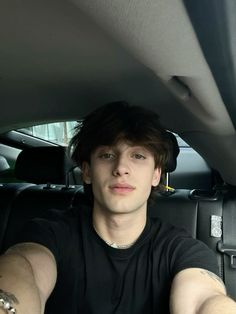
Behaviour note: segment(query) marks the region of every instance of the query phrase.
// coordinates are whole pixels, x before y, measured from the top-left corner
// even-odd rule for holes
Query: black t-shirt
[[[118,249],[110,247],[98,236],[93,228],[91,214],[87,207],[79,209],[72,209],[65,213],[53,213],[53,220],[36,219],[26,225],[24,230],[17,238],[15,243],[24,242],[35,242],[44,245],[54,254],[57,264],[58,275],[56,285],[46,305],[45,313],[50,314],[158,314],[169,314],[169,295],[172,280],[177,273],[184,269],[194,267],[204,268],[218,275],[218,268],[214,253],[203,243],[192,238],[183,230],[155,219],[148,218],[145,228],[136,243],[128,249]]]

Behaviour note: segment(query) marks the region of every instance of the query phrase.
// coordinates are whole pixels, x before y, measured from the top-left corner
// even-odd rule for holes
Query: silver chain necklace
[[[103,239],[103,238],[97,230],[93,224],[93,226],[95,231],[100,238],[109,246],[113,248],[120,249],[126,249],[131,247],[137,240],[137,239],[131,243],[129,244],[123,245],[119,245],[115,242],[109,242]]]

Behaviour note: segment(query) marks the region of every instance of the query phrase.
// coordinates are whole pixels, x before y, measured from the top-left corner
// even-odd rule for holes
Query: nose
[[[124,159],[126,158],[119,156],[121,157],[117,158],[115,164],[114,162],[114,167],[112,172],[113,176],[120,177],[118,176],[129,175],[130,171],[127,160]]]

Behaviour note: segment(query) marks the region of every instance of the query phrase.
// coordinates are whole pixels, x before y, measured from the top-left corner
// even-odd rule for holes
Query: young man
[[[90,203],[81,205],[79,209],[74,209],[62,214],[56,214],[53,220],[37,219],[29,223],[13,245],[0,260],[0,301],[6,307],[7,297],[10,301],[7,313],[14,313],[14,307],[18,314],[43,313],[47,299],[46,313],[97,314],[165,314],[169,313],[178,314],[236,314],[236,303],[226,296],[225,288],[218,276],[217,265],[214,254],[202,243],[189,237],[185,232],[155,219],[151,219],[147,214],[148,200],[152,190],[158,187],[161,177],[173,149],[168,133],[160,126],[157,115],[142,108],[136,107],[121,102],[105,105],[86,117],[82,124],[78,126],[76,134],[72,140],[72,157],[82,169],[85,191],[90,199]],[[5,312],[0,306],[0,314]]]

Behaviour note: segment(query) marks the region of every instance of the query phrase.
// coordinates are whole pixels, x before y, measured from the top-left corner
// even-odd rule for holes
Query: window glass
[[[174,134],[176,137],[179,147],[182,148],[190,147],[180,136],[174,133]]]
[[[45,140],[61,145],[65,145],[67,146],[69,142],[73,135],[74,129],[77,124],[77,121],[67,121],[65,122],[59,122],[46,124],[38,125],[22,129],[19,130],[19,131],[32,136]]]

